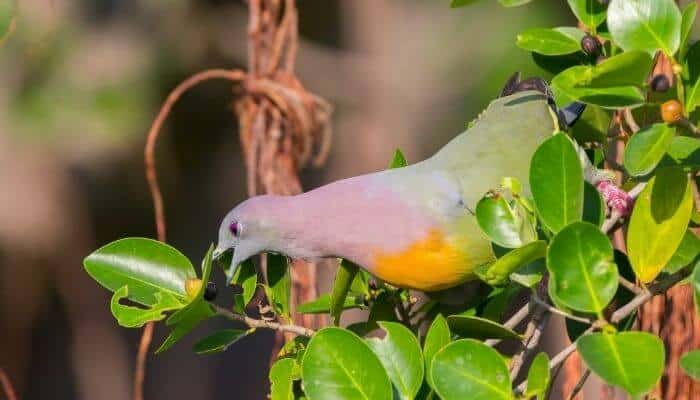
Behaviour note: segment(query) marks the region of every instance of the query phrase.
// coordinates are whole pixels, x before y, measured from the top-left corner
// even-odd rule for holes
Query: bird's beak
[[[212,258],[219,263],[223,269],[226,276],[226,281],[227,285],[231,285],[233,278],[237,265],[235,261],[235,248],[216,247],[212,254]]]
[[[217,260],[218,261],[221,257],[228,249],[220,247],[216,247],[213,252],[212,255],[213,260]]]

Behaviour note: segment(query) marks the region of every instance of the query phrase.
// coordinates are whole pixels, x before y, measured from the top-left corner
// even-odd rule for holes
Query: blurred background
[[[144,177],[143,148],[148,127],[169,91],[185,77],[204,69],[246,67],[246,2],[230,0],[0,0],[0,16],[16,12],[16,28],[0,49],[0,361],[22,399],[130,399],[136,349],[141,331],[119,328],[109,313],[109,293],[87,277],[81,260],[99,246],[125,236],[155,237],[151,200]],[[402,148],[410,163],[428,156],[458,133],[498,94],[503,83],[515,70],[548,78],[514,42],[516,33],[528,27],[576,23],[564,1],[540,0],[522,8],[504,9],[494,1],[483,1],[468,8],[450,9],[448,0],[298,0],[300,41],[296,74],[308,89],[333,103],[333,145],[326,165],[301,172],[305,190],[333,180],[385,168],[395,148]],[[232,105],[234,95],[231,82],[210,81],[191,89],[173,108],[159,140],[157,158],[166,209],[169,242],[197,262],[215,238],[220,218],[246,196],[245,172]],[[248,337],[221,355],[195,356],[190,347],[209,327],[202,326],[164,355],[149,357],[145,391],[146,399],[261,399],[268,392],[267,371],[273,335],[264,331]],[[319,292],[327,291],[334,270],[319,271]],[[157,326],[154,341],[158,345],[167,333],[164,326]]]

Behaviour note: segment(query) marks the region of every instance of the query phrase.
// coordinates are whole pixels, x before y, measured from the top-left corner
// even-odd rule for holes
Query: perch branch
[[[558,309],[552,306],[535,294],[533,292],[532,300],[540,306],[544,308],[551,313],[559,315],[565,318],[584,323],[591,325],[594,322],[587,318],[573,315]]]
[[[0,383],[2,386],[3,392],[5,393],[7,400],[18,400],[14,390],[11,382],[7,374],[4,369],[0,367]]]
[[[513,357],[511,367],[511,380],[515,380],[517,377],[525,361],[536,348],[537,348],[549,315],[546,308],[542,307],[537,307],[534,312],[532,320],[528,324],[524,337],[523,342],[524,347],[520,352]]]
[[[308,337],[312,336],[315,332],[314,330],[301,326],[292,324],[284,324],[274,321],[260,320],[252,318],[242,314],[235,313],[223,307],[212,304],[217,314],[231,320],[242,322],[251,328],[263,328],[270,329],[282,332],[288,332]]]

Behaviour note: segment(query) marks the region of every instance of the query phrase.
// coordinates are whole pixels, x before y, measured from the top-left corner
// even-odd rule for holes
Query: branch
[[[18,400],[14,390],[11,382],[5,370],[0,367],[0,383],[4,392],[6,396],[7,400]]]
[[[533,292],[532,299],[533,301],[551,313],[560,315],[565,318],[584,323],[591,325],[595,322],[587,318],[573,315],[566,312],[558,309],[549,304],[542,299]]]
[[[590,369],[586,369],[586,370],[578,381],[577,383],[567,398],[567,400],[573,400],[583,387],[591,372]]]
[[[502,325],[506,327],[506,328],[513,329],[525,319],[530,313],[532,306],[533,305],[529,302],[522,307]],[[500,339],[489,339],[485,341],[485,344],[492,347],[498,345],[502,340]]]
[[[270,329],[282,332],[288,332],[309,337],[313,335],[316,331],[302,326],[290,324],[283,324],[278,322],[254,319],[242,314],[235,313],[223,307],[213,304],[212,304],[217,314],[231,320],[235,321],[242,322],[251,328],[263,328]]]
[[[532,320],[528,324],[523,341],[524,348],[517,354],[512,359],[510,376],[512,381],[516,379],[525,361],[536,348],[538,345],[549,314],[547,313],[547,309],[543,307],[536,307]]]

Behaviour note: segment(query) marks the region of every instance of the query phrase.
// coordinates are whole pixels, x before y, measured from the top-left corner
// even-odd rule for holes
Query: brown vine
[[[215,79],[224,79],[235,82],[234,89],[236,96],[234,110],[238,117],[240,138],[247,170],[248,194],[252,196],[261,193],[288,195],[302,192],[297,170],[309,164],[321,165],[327,156],[330,145],[330,124],[331,106],[323,99],[307,91],[293,73],[298,44],[298,18],[294,0],[249,0],[248,73],[241,70],[213,69],[200,72],[183,81],[172,90],[161,107],[149,130],[144,153],[146,176],[153,203],[158,241],[166,242],[166,228],[164,203],[158,182],[155,159],[155,147],[159,133],[173,105],[187,90],[204,81]],[[294,270],[293,304],[315,298],[315,265],[296,262]],[[147,356],[153,332],[153,323],[148,323],[144,329],[138,351],[134,381],[134,400],[142,400]],[[302,319],[303,326],[313,325],[314,320]],[[283,337],[278,335],[278,347]]]

